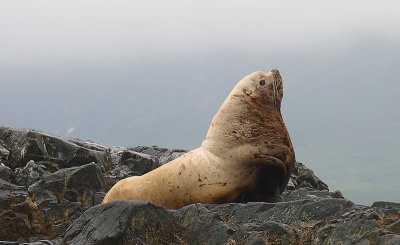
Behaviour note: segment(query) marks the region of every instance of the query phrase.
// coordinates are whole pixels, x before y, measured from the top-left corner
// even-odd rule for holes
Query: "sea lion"
[[[269,72],[255,72],[240,80],[229,95],[213,119],[205,140],[202,142],[201,146],[162,166],[142,176],[129,177],[116,183],[105,196],[103,203],[118,200],[142,200],[151,202],[169,209],[176,209],[194,203],[218,204],[232,202],[267,201],[277,201],[279,196],[284,190],[290,177],[295,160],[295,153],[287,130],[280,112],[281,102],[283,95],[283,82],[278,70],[273,70]]]

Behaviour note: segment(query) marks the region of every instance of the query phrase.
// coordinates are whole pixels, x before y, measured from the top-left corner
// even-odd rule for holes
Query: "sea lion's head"
[[[255,72],[247,76],[238,83],[234,90],[234,94],[238,95],[247,96],[264,104],[272,106],[278,109],[280,108],[281,102],[283,95],[283,82],[279,71],[274,69],[269,72],[265,72],[261,71]]]

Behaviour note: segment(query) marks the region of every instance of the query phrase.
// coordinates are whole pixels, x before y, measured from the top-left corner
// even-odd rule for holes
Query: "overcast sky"
[[[280,69],[285,83],[285,93],[283,101],[283,115],[295,146],[297,160],[306,164],[334,190],[339,189],[350,199],[358,203],[369,204],[377,200],[400,201],[400,189],[397,179],[400,172],[400,112],[399,80],[400,48],[400,4],[394,1],[245,1],[43,1],[0,1],[0,124],[17,128],[34,128],[61,135],[91,140],[105,144],[125,146],[146,145],[192,149],[200,145],[205,136],[212,117],[238,80],[256,70]]]

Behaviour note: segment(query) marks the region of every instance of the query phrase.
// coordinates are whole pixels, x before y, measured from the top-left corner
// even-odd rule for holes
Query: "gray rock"
[[[151,156],[157,159],[158,163],[161,165],[173,160],[187,152],[187,151],[179,149],[168,149],[155,146],[150,147],[144,146],[138,146],[133,148],[128,148],[131,150],[137,152],[146,154]]]
[[[301,163],[297,162],[295,162],[295,164],[293,172],[291,178],[291,185],[289,185],[289,189],[293,189],[292,185],[293,187],[294,185],[294,189],[303,188],[311,188],[319,190],[329,190],[328,185],[326,184],[316,176],[312,170],[306,167]]]
[[[79,166],[92,162],[96,162],[98,164],[104,169],[110,168],[111,164],[110,154],[105,148],[93,143],[85,142],[80,142],[78,145],[76,141],[64,139],[47,133],[31,130],[17,130],[5,127],[0,127],[0,141],[8,150],[10,152],[7,160],[5,164],[13,169],[23,167],[31,160],[48,164],[46,166],[51,173],[59,169],[68,167]]]
[[[16,241],[22,239],[20,238],[29,237],[31,231],[30,222],[30,215],[32,210],[31,205],[28,194],[26,188],[21,186],[17,186],[6,181],[0,179],[0,240]]]
[[[62,235],[73,220],[79,217],[85,209],[93,205],[93,192],[104,190],[104,181],[99,166],[93,163],[82,166],[65,169],[48,176],[37,182],[29,188],[29,193],[26,187],[12,184],[0,179],[0,240],[25,242],[32,239],[39,240],[46,238],[53,238]]]
[[[93,201],[94,203],[92,204],[96,205],[101,204],[106,194],[105,192],[98,192],[94,193],[94,198],[93,196],[94,201]]]
[[[106,190],[108,190],[116,183],[120,180],[132,176],[137,176],[142,175],[160,166],[157,159],[153,157],[146,154],[140,153],[125,149],[113,152],[112,155],[113,162],[112,169],[104,174],[105,179],[106,183]]]
[[[94,163],[90,163],[85,165],[77,167],[73,167],[60,170],[48,176],[37,182],[28,189],[33,202],[38,206],[47,206],[50,204],[57,204],[55,203],[64,204],[70,202],[81,202],[85,207],[89,207],[93,205],[94,197],[94,193],[101,191],[104,191],[104,179],[100,167]]]
[[[0,241],[0,245],[19,245],[19,243],[18,242],[6,241]]]
[[[108,204],[94,206],[83,214],[81,219],[77,219],[74,223],[66,232],[63,243],[70,244],[122,244],[122,237],[124,233],[128,229],[130,221],[132,220],[132,216],[140,214],[143,212],[152,212],[146,209],[149,206],[157,209],[154,205],[142,202],[137,202],[121,201],[119,202],[115,202]],[[90,219],[96,220],[90,223]],[[137,209],[133,208],[137,206]]]
[[[53,243],[51,241],[47,240],[40,240],[40,241],[28,243],[22,243],[22,245],[53,245]]]
[[[400,203],[389,202],[379,201],[378,202],[374,202],[372,205],[373,208],[380,209],[400,209]]]
[[[7,160],[10,153],[1,143],[0,145],[0,161],[3,161],[1,160],[5,161]]]
[[[63,239],[63,244],[107,244],[132,244],[132,241],[140,241],[140,244],[365,244],[380,244],[386,242],[385,244],[396,244],[400,235],[390,231],[386,228],[395,222],[388,217],[381,217],[375,213],[374,208],[356,205],[345,199],[325,198],[318,198],[276,203],[257,203],[210,205],[194,204],[175,211],[162,208],[145,202],[119,201],[95,206],[89,209],[68,228]]]
[[[132,175],[142,175],[146,173],[151,171],[160,166],[157,162],[153,160],[147,155],[142,154],[130,151],[124,151],[121,156],[118,165],[121,165],[128,166],[131,171]]]
[[[10,168],[6,166],[2,163],[0,161],[0,179],[4,180],[8,182],[14,182],[15,180],[15,174]]]
[[[24,168],[16,168],[15,171],[15,182],[19,185],[25,186],[28,187],[43,178],[49,175],[50,174],[47,170],[46,172],[46,167],[42,164],[37,164],[32,160],[28,162]]]
[[[51,241],[47,240],[41,240],[34,242],[22,243],[7,241],[0,241],[0,245],[60,245],[61,243],[61,239],[56,239]]]
[[[291,201],[304,199],[308,199],[315,200],[319,198],[333,198],[344,199],[344,197],[336,192],[330,192],[326,190],[321,190],[310,188],[298,188],[300,189],[288,190],[284,191],[281,196],[281,201]]]

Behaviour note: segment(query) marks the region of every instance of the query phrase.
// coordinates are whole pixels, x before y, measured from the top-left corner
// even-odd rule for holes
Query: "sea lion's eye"
[[[260,82],[259,82],[261,86],[265,85],[265,80],[260,80]]]

